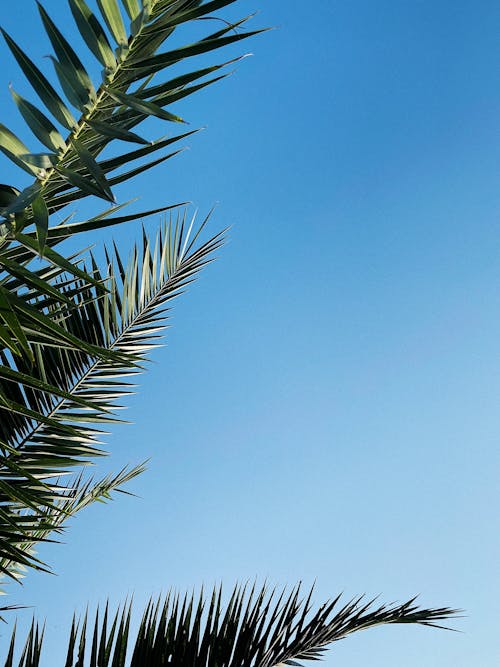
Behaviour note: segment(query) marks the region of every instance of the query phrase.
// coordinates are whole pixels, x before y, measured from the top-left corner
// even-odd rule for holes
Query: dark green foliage
[[[289,593],[236,586],[225,604],[221,588],[214,589],[208,598],[203,593],[181,596],[170,592],[164,600],[150,600],[136,632],[131,633],[131,605],[126,604],[110,618],[107,605],[102,615],[98,610],[92,624],[86,615],[81,623],[74,620],[69,634],[66,667],[161,667],[168,665],[175,667],[240,667],[248,665],[255,667],[272,667],[282,664],[299,667],[298,661],[319,660],[331,645],[357,631],[387,624],[417,624],[439,627],[458,612],[448,608],[425,609],[416,605],[414,599],[402,604],[378,605],[361,597],[342,604],[340,596],[325,603],[315,610],[311,601],[312,591],[302,598],[299,585]],[[12,649],[4,667],[32,667],[42,655],[42,632],[34,623],[28,634],[23,655],[18,662],[14,661]]]
[[[125,265],[117,249],[105,250],[104,270],[93,257],[66,256],[55,247],[76,235],[135,220],[175,207],[167,205],[140,213],[117,215],[125,204],[115,205],[113,188],[179,153],[174,145],[194,132],[184,132],[151,141],[136,127],[149,118],[182,125],[185,119],[167,107],[228,75],[224,69],[236,59],[168,75],[168,69],[249,37],[260,31],[240,31],[247,19],[231,23],[193,43],[163,49],[167,40],[189,22],[207,17],[237,0],[120,0],[97,0],[98,14],[83,0],[67,0],[86,47],[104,68],[100,82],[94,83],[81,60],[48,11],[38,2],[42,24],[55,53],[49,57],[58,83],[54,85],[13,38],[3,31],[6,43],[39,99],[33,103],[11,89],[12,98],[29,130],[46,151],[31,150],[5,126],[0,123],[0,151],[34,181],[24,188],[0,184],[0,576],[18,580],[26,568],[48,568],[36,555],[36,546],[60,532],[66,520],[91,502],[105,500],[145,468],[142,464],[96,481],[73,471],[103,454],[100,439],[107,424],[117,421],[118,402],[134,389],[129,380],[141,371],[149,352],[158,345],[171,300],[183,292],[224,241],[221,233],[202,243],[198,240],[203,223],[193,236],[183,213],[163,224],[154,240],[145,235]],[[356,631],[383,624],[413,623],[438,627],[457,612],[449,608],[427,609],[418,607],[413,599],[403,604],[378,606],[359,598],[341,606],[339,597],[313,611],[310,594],[301,601],[299,587],[288,594],[236,587],[225,605],[219,588],[209,598],[169,594],[164,602],[150,600],[137,631],[132,633],[130,604],[123,607],[108,621],[108,609],[91,621],[73,622],[67,641],[66,667],[243,667],[300,666],[297,660],[318,660],[328,646]],[[4,667],[38,667],[43,656],[43,630],[34,622],[18,652],[14,628]],[[70,214],[59,224],[52,223],[52,215],[87,195],[104,199],[114,205],[89,219],[72,223]]]
[[[35,178],[36,182],[20,192],[10,186],[2,186],[8,197],[0,211],[0,266],[5,269],[3,258],[20,251],[27,238],[31,238],[30,253],[21,255],[25,264],[35,256],[46,254],[46,245],[54,245],[57,228],[49,225],[50,215],[82,197],[94,196],[113,202],[112,187],[174,156],[177,150],[124,171],[128,164],[185,138],[187,133],[152,142],[131,130],[152,116],[175,124],[185,122],[165,107],[226,76],[221,75],[194,85],[189,84],[227,66],[229,62],[191,71],[151,85],[152,75],[160,75],[179,62],[190,63],[192,58],[249,37],[256,32],[238,32],[232,24],[192,44],[158,53],[166,41],[187,22],[207,16],[236,0],[217,2],[148,0],[140,3],[132,0],[123,3],[124,16],[117,2],[110,0],[98,2],[102,17],[96,16],[84,0],[70,0],[70,7],[84,42],[105,67],[100,84],[95,86],[80,59],[46,10],[39,4],[42,22],[55,53],[51,58],[62,90],[60,94],[14,39],[4,32],[7,44],[39,99],[35,105],[12,91],[15,103],[32,133],[50,152],[34,153],[5,126],[0,125],[0,149],[12,161]],[[16,356],[23,355],[32,361],[37,340],[32,338],[28,324],[33,319],[22,301],[9,295],[6,286],[0,283],[0,340]],[[50,326],[43,318],[48,314],[38,307],[40,326],[45,326],[45,333],[68,347],[78,348],[78,341],[68,338],[53,317]],[[143,144],[146,149],[121,153],[104,160],[98,159],[102,151],[117,140]],[[87,222],[86,231],[105,227],[109,222],[103,215]],[[80,233],[84,229],[65,225],[65,236]],[[52,254],[51,262],[64,269],[60,256]],[[128,34],[125,19],[133,17]],[[74,117],[71,106],[81,114],[79,118]],[[59,126],[70,132],[65,138]],[[114,52],[111,46],[113,39],[118,46]],[[136,220],[145,214],[135,214]]]
[[[82,481],[63,475],[101,455],[100,436],[103,425],[116,421],[115,400],[129,391],[121,378],[137,374],[147,351],[156,346],[164,304],[190,282],[221,242],[220,235],[197,247],[193,246],[183,219],[163,227],[155,241],[144,238],[140,252],[136,247],[131,264],[125,270],[118,254],[109,255],[106,269],[77,255],[68,257],[56,246],[77,235],[132,221],[173,208],[166,205],[139,213],[117,214],[125,204],[114,205],[113,187],[175,156],[176,145],[195,131],[177,133],[151,141],[132,130],[152,116],[176,126],[184,121],[167,107],[225,76],[208,77],[230,63],[189,69],[194,57],[255,34],[235,31],[231,26],[183,48],[164,49],[167,40],[188,24],[236,1],[212,2],[180,0],[128,0],[121,5],[115,0],[99,0],[99,15],[83,0],[69,0],[70,8],[84,43],[104,67],[101,81],[94,84],[81,59],[58,25],[53,6],[38,6],[43,26],[54,53],[51,57],[57,81],[53,84],[13,37],[4,32],[5,41],[38,98],[35,102],[24,99],[12,89],[12,98],[32,134],[47,151],[30,150],[21,139],[0,123],[0,150],[35,181],[24,188],[0,185],[0,574],[19,576],[19,566],[46,567],[35,558],[34,543],[44,540],[81,506]],[[55,225],[52,215],[87,195],[113,202],[113,206],[87,220],[72,222],[71,214]],[[182,61],[188,67],[184,74],[168,77],[169,66]],[[126,480],[120,474],[104,488],[106,496]]]

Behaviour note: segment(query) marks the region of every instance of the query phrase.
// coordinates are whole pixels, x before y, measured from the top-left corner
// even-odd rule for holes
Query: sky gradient
[[[121,201],[140,194],[144,208],[190,199],[203,215],[217,201],[212,231],[231,225],[230,242],[192,288],[175,305],[166,347],[157,352],[126,415],[134,424],[115,427],[106,442],[112,455],[102,471],[151,458],[149,470],[129,487],[138,496],[91,508],[73,521],[62,545],[43,547],[42,554],[53,566],[57,577],[30,573],[23,588],[12,588],[11,602],[35,606],[38,617],[47,619],[47,650],[55,659],[73,613],[108,597],[115,602],[134,592],[137,609],[153,592],[256,579],[278,585],[315,582],[318,603],[343,591],[401,601],[420,593],[422,604],[465,608],[465,618],[453,624],[462,634],[419,628],[384,628],[354,636],[328,653],[325,666],[495,667],[499,660],[498,436],[500,432],[498,198],[499,131],[498,38],[500,7],[497,2],[414,2],[242,0],[224,14],[233,18],[260,9],[252,24],[278,28],[226,53],[228,57],[252,50],[231,78],[175,106],[193,127],[208,126],[189,141],[190,151],[116,192]],[[33,1],[23,0],[10,6],[1,23],[39,63],[48,50]],[[29,92],[5,45],[1,43],[2,123],[23,133],[7,89],[11,80],[19,92]],[[63,1],[46,0],[45,6],[73,36]],[[124,252],[139,234],[133,226],[113,232]],[[16,184],[24,178],[4,161],[2,181]],[[155,124],[151,137],[167,132]]]

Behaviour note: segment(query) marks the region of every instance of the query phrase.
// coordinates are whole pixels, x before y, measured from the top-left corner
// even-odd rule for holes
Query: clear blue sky
[[[157,353],[126,416],[135,423],[114,429],[108,441],[113,468],[152,457],[149,471],[130,487],[139,496],[92,508],[75,520],[62,545],[42,549],[59,576],[29,575],[23,588],[13,589],[10,601],[35,605],[38,616],[47,618],[47,649],[55,659],[74,610],[104,599],[120,600],[133,591],[139,608],[148,595],[168,589],[257,578],[281,585],[316,581],[317,602],[342,591],[400,601],[419,593],[424,604],[464,607],[467,617],[455,624],[464,634],[396,627],[360,634],[334,648],[324,665],[386,667],[495,667],[499,660],[498,444],[500,429],[498,182],[499,131],[498,38],[500,7],[496,1],[329,1],[241,0],[228,15],[244,15],[261,8],[254,25],[279,28],[228,54],[251,49],[255,55],[241,64],[233,77],[176,107],[194,126],[207,125],[207,130],[190,140],[190,151],[117,193],[121,199],[140,193],[146,207],[190,199],[204,212],[218,200],[213,229],[233,224],[229,246],[176,307],[167,347]],[[2,23],[37,59],[46,54],[34,1],[20,0],[3,13]],[[22,77],[1,43],[2,122],[19,129],[6,87],[11,80],[23,92]],[[46,0],[46,8],[67,15],[63,0]],[[136,236],[133,227],[118,233],[123,248]],[[21,177],[2,162],[7,183]]]

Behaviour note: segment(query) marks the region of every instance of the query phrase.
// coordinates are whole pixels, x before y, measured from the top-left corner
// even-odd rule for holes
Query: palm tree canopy
[[[171,300],[182,292],[208,262],[224,240],[221,233],[202,243],[181,214],[165,223],[153,241],[145,235],[127,265],[116,248],[107,249],[104,271],[92,257],[83,263],[77,254],[66,258],[56,247],[70,237],[164,211],[172,205],[125,216],[115,200],[112,188],[176,155],[175,145],[193,132],[148,140],[138,128],[148,117],[183,126],[186,121],[167,107],[224,77],[231,59],[168,76],[168,69],[259,33],[241,29],[247,19],[227,24],[193,43],[162,48],[188,22],[206,18],[237,0],[97,0],[98,14],[83,0],[68,0],[73,18],[89,51],[103,67],[101,81],[95,83],[50,13],[39,3],[41,21],[54,53],[49,57],[58,83],[53,85],[12,36],[2,31],[7,44],[38,98],[34,104],[12,88],[12,99],[43,151],[32,150],[4,124],[0,124],[0,151],[34,181],[26,187],[0,184],[0,540],[0,574],[18,580],[26,567],[47,568],[36,556],[36,545],[62,529],[64,522],[91,501],[105,499],[143,469],[142,464],[94,482],[78,475],[65,482],[62,475],[102,454],[100,439],[104,426],[117,420],[118,401],[133,389],[130,381],[141,369],[149,351],[157,346]],[[108,623],[109,609],[97,613],[92,625],[86,616],[69,631],[66,667],[131,667],[165,665],[270,667],[321,658],[328,646],[358,630],[384,624],[412,623],[439,627],[457,612],[449,608],[420,608],[413,599],[403,604],[377,606],[361,597],[341,605],[340,596],[314,610],[310,594],[301,600],[299,587],[288,594],[236,587],[225,604],[219,588],[208,597],[167,595],[167,599],[149,602],[136,632],[132,632],[130,604],[122,607]],[[36,667],[43,656],[43,630],[34,623],[18,654],[14,629],[4,666]],[[90,219],[73,222],[70,215],[54,226],[50,216],[87,195],[103,199],[112,205]],[[116,150],[117,141],[137,146],[126,152]],[[43,262],[33,270],[33,259]]]
[[[152,155],[169,147],[190,135],[193,131],[149,140],[131,130],[147,119],[155,117],[169,123],[183,124],[184,120],[168,110],[168,106],[227,76],[223,71],[233,60],[193,69],[171,78],[161,76],[173,66],[247,38],[260,31],[241,31],[247,19],[228,24],[193,43],[158,52],[187,23],[211,16],[213,12],[232,4],[237,0],[161,0],[123,1],[121,10],[117,0],[99,0],[99,18],[84,0],[68,0],[78,30],[90,52],[104,67],[101,81],[94,85],[82,62],[47,11],[38,3],[43,26],[54,51],[51,57],[61,94],[10,35],[2,31],[8,46],[39,99],[35,105],[12,90],[13,100],[32,134],[48,151],[34,152],[5,125],[0,124],[0,150],[16,165],[36,180],[21,191],[13,185],[0,185],[0,342],[12,354],[34,362],[36,348],[42,336],[66,348],[85,350],[108,359],[116,358],[116,353],[92,347],[63,328],[57,318],[48,316],[45,306],[56,299],[60,308],[69,303],[45,273],[36,275],[25,269],[33,259],[42,256],[52,271],[64,271],[95,286],[104,293],[107,289],[92,276],[55,250],[54,246],[70,236],[150,215],[168,207],[125,216],[115,214],[122,206],[113,206],[88,220],[70,223],[70,215],[57,225],[50,225],[50,215],[83,197],[96,196],[114,204],[113,186],[128,180],[174,156],[178,149],[151,159]],[[137,144],[138,148],[99,159],[103,151],[115,147],[116,142]],[[138,165],[126,171],[127,164],[138,161]]]
[[[13,100],[31,133],[44,148],[43,152],[33,151],[7,127],[0,123],[0,150],[35,181],[24,189],[0,184],[0,574],[18,579],[25,567],[46,568],[35,555],[35,546],[92,499],[104,499],[143,469],[142,464],[95,483],[65,475],[104,453],[100,441],[103,427],[117,420],[117,400],[133,390],[128,380],[141,369],[147,353],[157,345],[168,303],[197,275],[223,241],[220,234],[201,244],[183,215],[164,225],[153,241],[144,234],[141,248],[136,247],[127,266],[116,249],[107,250],[104,271],[91,256],[89,262],[77,254],[66,257],[55,248],[65,240],[86,232],[127,222],[177,207],[172,205],[126,215],[114,201],[113,187],[169,159],[179,152],[173,145],[194,133],[195,129],[150,141],[134,131],[144,120],[155,117],[178,126],[185,121],[167,107],[228,75],[224,71],[234,59],[165,76],[169,69],[253,35],[256,31],[241,31],[242,22],[217,24],[218,29],[193,43],[164,49],[165,43],[188,23],[209,17],[236,0],[122,0],[99,0],[97,13],[83,0],[69,0],[70,9],[83,42],[103,67],[101,81],[94,83],[79,57],[48,11],[38,2],[42,24],[54,52],[50,58],[57,81],[54,86],[13,37],[3,31],[5,41],[38,98],[35,104],[11,90]],[[54,226],[50,216],[85,196],[95,196],[113,203],[99,214],[76,223],[69,215]],[[124,142],[133,149],[123,152]]]

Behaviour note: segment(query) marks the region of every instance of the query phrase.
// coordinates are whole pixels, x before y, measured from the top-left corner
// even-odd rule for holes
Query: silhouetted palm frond
[[[74,619],[67,641],[66,667],[163,667],[168,664],[177,667],[276,667],[283,664],[299,667],[298,661],[318,660],[332,644],[358,631],[381,625],[416,624],[439,627],[458,612],[449,608],[421,608],[412,600],[402,604],[378,605],[361,597],[342,604],[340,596],[314,609],[310,593],[302,599],[299,585],[289,593],[268,592],[265,587],[259,589],[236,586],[225,604],[221,588],[214,589],[207,599],[203,593],[181,596],[170,592],[164,600],[151,600],[145,610],[137,632],[131,632],[131,604],[126,604],[110,618],[108,608],[102,613],[98,610],[92,625],[86,615],[81,623]],[[14,660],[15,639],[13,635],[9,654],[3,667],[35,667],[43,655],[43,631],[35,623],[29,631],[20,660]]]

